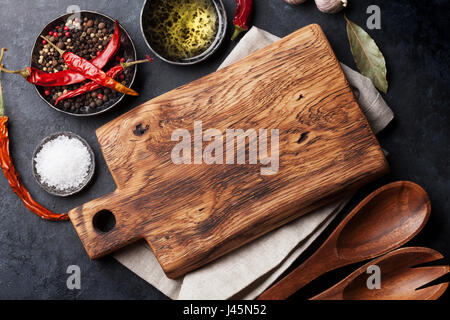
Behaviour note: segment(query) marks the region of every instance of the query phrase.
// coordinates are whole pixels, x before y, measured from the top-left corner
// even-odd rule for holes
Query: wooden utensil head
[[[362,201],[342,223],[336,233],[336,248],[339,259],[343,260],[360,261],[381,255],[401,246],[414,237],[424,226],[428,220],[431,210],[430,200],[425,190],[417,184],[407,181],[398,181],[379,188]]]
[[[332,299],[355,300],[433,300],[438,298],[444,293],[448,286],[448,283],[443,283],[419,289],[434,280],[448,273],[450,269],[449,265],[441,266],[430,266],[414,267],[416,266],[443,258],[439,252],[428,248],[416,247],[409,247],[395,250],[364,265],[336,285],[311,299],[316,300],[328,300]],[[367,285],[367,280],[370,275],[366,272],[369,266],[379,266],[381,274],[381,284],[380,289],[369,289]]]

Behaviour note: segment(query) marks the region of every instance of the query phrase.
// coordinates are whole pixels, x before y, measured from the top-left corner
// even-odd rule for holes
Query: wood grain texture
[[[151,100],[98,129],[97,134],[106,162],[117,185],[117,190],[71,211],[69,215],[90,257],[96,259],[143,237],[148,241],[168,277],[178,277],[211,261],[259,236],[325,204],[344,192],[358,187],[386,173],[388,166],[377,141],[357,103],[336,58],[319,26],[311,25],[300,30],[230,66]],[[198,120],[203,121],[203,129],[216,128],[223,132],[227,129],[279,129],[280,169],[276,175],[262,177],[259,165],[176,165],[171,161],[170,152],[177,142],[170,141],[173,130],[183,128],[190,130],[193,136],[193,123]],[[112,210],[116,219],[116,228],[108,233],[97,232],[92,223],[93,215],[103,209]]]

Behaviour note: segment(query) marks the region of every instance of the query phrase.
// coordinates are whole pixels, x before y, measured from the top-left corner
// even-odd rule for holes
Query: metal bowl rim
[[[36,91],[42,100],[48,104],[51,108],[62,113],[73,116],[80,117],[86,117],[99,115],[110,110],[118,104],[126,96],[123,93],[118,100],[109,107],[103,110],[94,113],[78,114],[73,113],[62,110],[54,106],[45,99],[38,90],[37,85],[33,84]],[[73,13],[65,13],[55,18],[44,26],[44,27],[39,33],[31,50],[30,59],[30,65],[31,67],[33,56],[33,52],[38,42],[40,36],[46,28],[57,20],[62,18]],[[120,27],[125,33],[130,41],[133,50],[134,56],[134,60],[137,61],[137,55],[136,48],[133,41],[131,37],[127,31],[119,21]],[[104,17],[114,22],[115,20],[109,16],[105,14],[99,12],[88,10],[82,10],[77,12],[82,13],[89,13],[99,15]],[[137,72],[136,66],[129,86],[131,87],[134,83]]]
[[[169,60],[161,55],[157,52],[152,47],[147,40],[144,30],[143,25],[143,13],[148,0],[144,0],[141,10],[140,17],[140,27],[142,35],[147,46],[152,52],[154,54],[160,59],[168,63],[173,65],[177,65],[186,66],[196,64],[205,60],[215,53],[221,45],[225,37],[228,26],[228,20],[226,11],[222,0],[213,0],[219,2],[222,9],[223,17],[223,22],[224,30],[217,43],[216,48],[212,50],[202,58],[194,61],[188,62],[182,62]],[[196,57],[192,57],[193,60]]]

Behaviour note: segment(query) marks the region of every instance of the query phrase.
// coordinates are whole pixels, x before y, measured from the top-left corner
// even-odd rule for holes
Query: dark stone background
[[[448,21],[450,2],[445,0],[398,0],[394,1],[368,0],[350,1],[348,15],[355,22],[365,27],[367,5],[378,4],[382,10],[382,29],[369,31],[386,57],[390,87],[385,98],[396,114],[396,120],[379,136],[382,146],[390,152],[391,174],[361,190],[345,212],[376,187],[395,180],[412,180],[422,185],[429,192],[433,209],[430,220],[424,230],[409,244],[431,247],[449,256],[450,207],[449,122],[449,42]],[[4,75],[3,81],[7,114],[10,118],[11,148],[13,159],[26,185],[34,196],[45,205],[58,212],[63,212],[114,190],[115,186],[101,155],[94,132],[96,128],[145,101],[214,71],[235,44],[229,41],[232,28],[218,53],[206,62],[190,67],[171,66],[157,59],[151,64],[140,66],[135,87],[141,94],[139,98],[127,99],[113,111],[98,117],[81,119],[61,114],[49,108],[38,96],[34,89],[19,76]],[[46,222],[26,210],[18,198],[13,194],[4,178],[0,176],[0,299],[165,299],[163,295],[110,257],[94,261],[89,260],[71,224]],[[139,18],[142,1],[130,0],[113,1],[109,0],[86,1],[0,0],[0,46],[8,46],[6,61],[9,68],[20,68],[29,64],[31,48],[35,38],[46,23],[66,11],[68,5],[79,4],[81,8],[98,11],[118,19],[134,39],[139,57],[149,52],[140,33]],[[33,179],[30,164],[33,150],[40,140],[50,134],[62,130],[70,130],[83,136],[92,146],[96,155],[97,173],[91,186],[79,195],[64,199],[53,197],[41,190]],[[284,36],[310,23],[320,23],[339,59],[355,69],[347,40],[343,15],[325,15],[316,9],[312,0],[297,7],[292,7],[279,0],[256,0],[254,19],[255,25],[279,36]],[[322,277],[297,294],[294,298],[305,298],[335,283],[357,267],[353,266]],[[66,288],[66,267],[72,264],[80,265],[82,272],[82,289],[71,291]],[[234,9],[234,0],[224,0],[230,22]],[[308,252],[311,253],[336,224],[337,221]]]

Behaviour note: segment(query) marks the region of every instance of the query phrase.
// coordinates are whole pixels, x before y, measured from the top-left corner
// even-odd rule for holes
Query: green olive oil
[[[188,59],[199,55],[208,49],[214,41],[218,30],[218,14],[214,4],[211,0],[151,0],[148,12],[144,18],[145,26],[146,24],[145,33],[152,47],[161,55],[172,60],[179,60]]]

